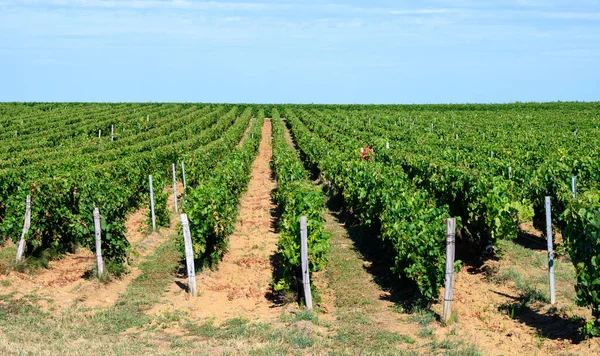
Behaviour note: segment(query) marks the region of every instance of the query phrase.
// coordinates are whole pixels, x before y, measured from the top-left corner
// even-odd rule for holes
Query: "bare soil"
[[[256,120],[255,118],[251,118],[250,122],[248,126],[245,130],[245,131],[237,145],[237,147],[239,147],[241,146],[248,135],[252,127],[255,120]]]
[[[498,260],[488,260],[482,267],[464,266],[455,278],[453,308],[458,314],[457,335],[474,344],[487,355],[506,355],[561,354],[600,355],[600,340],[578,340],[577,328],[581,325],[580,318],[591,320],[591,313],[589,309],[575,306],[574,301],[566,298],[567,288],[572,295],[575,280],[562,280],[558,278],[556,282],[557,303],[551,306],[547,301],[525,302],[522,287],[517,286],[514,280],[494,281],[490,273],[501,273],[508,270],[514,271],[520,275],[524,284],[535,289],[543,289],[544,294],[548,285],[536,286],[536,280],[547,277],[547,269],[542,261],[547,258],[545,250],[526,251],[536,259],[529,257],[525,258],[507,253]],[[535,229],[531,223],[521,224],[521,232],[527,234],[531,244],[545,243],[544,233]],[[563,258],[556,258],[556,268],[571,268],[571,262]],[[433,308],[439,315],[442,311],[442,298]]]
[[[192,299],[187,292],[187,279],[183,276],[175,280],[166,293],[162,303],[155,306],[150,313],[157,314],[179,310],[185,310],[191,318],[213,318],[219,323],[235,317],[242,317],[254,320],[259,319],[263,321],[273,320],[280,316],[282,309],[273,300],[271,284],[273,276],[273,266],[277,248],[278,235],[274,232],[275,220],[274,213],[275,207],[270,195],[277,185],[271,176],[270,163],[272,156],[271,133],[271,121],[266,119],[262,128],[262,137],[257,158],[253,164],[252,175],[247,191],[241,198],[238,217],[234,232],[229,239],[229,249],[218,266],[218,270],[205,270],[196,274],[198,297]]]

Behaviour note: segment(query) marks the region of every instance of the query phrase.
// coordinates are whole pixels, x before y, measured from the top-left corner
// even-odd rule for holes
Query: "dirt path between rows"
[[[69,253],[58,260],[50,261],[48,268],[28,273],[11,272],[6,276],[0,276],[0,281],[3,285],[2,292],[7,294],[11,293],[18,297],[30,295],[34,293],[39,297],[41,304],[45,309],[59,311],[72,307],[98,308],[111,306],[125,290],[132,281],[141,274],[137,266],[159,245],[175,232],[179,219],[177,213],[173,216],[169,227],[162,228],[155,232],[147,232],[146,214],[149,208],[140,208],[128,216],[125,225],[127,229],[126,236],[131,245],[131,252],[129,272],[120,279],[116,278],[105,284],[94,278],[86,279],[86,274],[90,273],[96,261],[95,255],[88,248],[79,248],[76,253]],[[167,202],[168,210],[173,211],[174,205],[172,192]],[[178,192],[183,192],[183,186],[178,182]],[[172,190],[172,186],[166,186],[165,191]]]
[[[238,217],[234,232],[229,238],[228,251],[218,266],[218,270],[205,270],[197,274],[197,282],[198,298],[191,298],[187,293],[187,280],[183,276],[175,280],[165,295],[162,303],[157,305],[151,312],[158,314],[178,309],[187,311],[190,316],[200,318],[213,317],[218,323],[236,317],[244,317],[254,320],[273,320],[281,314],[281,310],[272,300],[271,286],[273,270],[273,263],[277,250],[278,235],[274,232],[275,220],[273,213],[276,207],[270,196],[277,183],[272,179],[270,165],[272,154],[271,135],[272,129],[270,120],[266,118],[262,130],[262,137],[257,158],[253,163],[252,174],[247,191],[241,198]]]

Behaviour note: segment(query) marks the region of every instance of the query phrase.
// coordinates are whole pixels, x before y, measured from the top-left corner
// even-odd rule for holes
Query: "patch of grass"
[[[57,251],[50,249],[46,249],[41,251],[36,251],[35,254],[27,256],[23,260],[18,262],[14,259],[16,255],[16,249],[15,252],[15,256],[13,256],[13,260],[9,263],[9,268],[18,272],[25,273],[30,273],[36,270],[43,269],[48,269],[50,261],[60,259],[63,255]]]
[[[482,355],[474,345],[469,345],[465,346],[463,341],[459,339],[454,339],[446,338],[439,342],[434,339],[428,346],[432,349],[429,351],[433,354],[441,354],[451,356],[477,356]]]
[[[445,326],[449,326],[454,324],[458,322],[458,313],[455,309],[454,311],[452,311],[450,316],[447,321],[441,323]]]
[[[4,273],[6,268],[15,260],[17,247],[13,244],[11,242],[11,244],[4,247],[1,247],[0,248],[0,273]],[[3,243],[0,243],[0,247],[2,244]]]
[[[434,337],[434,333],[435,335],[433,328],[432,328],[426,327],[428,328],[423,328],[420,330],[419,331],[417,335],[421,338],[430,338]]]
[[[391,344],[400,343],[415,344],[415,339],[407,335],[403,335],[396,332],[384,331],[379,331],[374,334],[372,338],[375,341],[384,344],[390,345]]]
[[[317,313],[309,310],[303,310],[299,312],[298,312],[294,318],[293,321],[294,322],[305,320],[309,321],[316,325],[318,325],[319,324],[318,317]]]
[[[420,324],[418,325],[425,326],[426,326],[435,321],[435,315],[431,310],[427,309],[416,309],[413,314],[409,316],[409,321],[416,322]]]
[[[14,293],[9,294],[0,295],[0,318],[3,319],[12,318],[19,315],[28,315],[37,314],[44,318],[47,314],[45,313],[38,307],[36,302],[40,300],[34,295],[32,296],[26,296],[14,299]]]
[[[550,299],[546,291],[549,289],[548,274],[547,270],[548,266],[547,255],[544,251],[538,251],[527,248],[511,241],[499,241],[504,252],[504,260],[503,264],[510,266],[500,271],[491,279],[496,283],[500,284],[509,280],[513,281],[522,294],[527,294],[532,295],[533,299],[543,301]],[[556,288],[557,297],[571,301],[574,304],[577,298],[573,285],[576,283],[576,277],[575,270],[567,255],[565,258],[555,259],[554,272],[555,280],[561,283],[557,283]],[[539,285],[540,293],[531,293],[532,285]]]
[[[198,336],[207,338],[208,337],[212,337],[216,336],[219,330],[214,324],[214,319],[209,319],[199,324],[189,322],[184,326],[187,330],[189,335]]]
[[[160,316],[158,316],[156,321],[160,324],[173,323],[178,323],[182,321],[183,321],[184,316],[188,315],[187,314],[186,312],[180,310],[176,310],[172,312],[171,311],[167,311],[163,312]]]
[[[335,336],[335,341],[340,344],[346,347],[350,346],[355,347],[364,346],[364,339],[365,335],[361,331],[360,329],[354,328],[343,327],[339,329]]]
[[[124,294],[120,296],[116,303],[110,308],[97,314],[96,319],[103,327],[103,332],[113,334],[121,332],[132,327],[139,327],[149,324],[152,318],[144,312],[148,310],[158,301],[165,287],[172,280],[172,274],[176,269],[180,261],[181,255],[173,239],[157,248],[156,252],[140,265],[141,275],[132,282]]]
[[[247,325],[249,322],[249,320],[244,318],[234,318],[229,320],[225,323],[224,328],[225,337],[230,338],[240,336],[246,333]]]
[[[354,324],[368,325],[372,324],[372,322],[368,315],[364,312],[360,310],[341,310],[337,312],[339,320],[347,323]]]
[[[444,355],[453,356],[482,356],[483,354],[473,345],[468,345],[468,346],[454,350],[450,350],[444,353]]]

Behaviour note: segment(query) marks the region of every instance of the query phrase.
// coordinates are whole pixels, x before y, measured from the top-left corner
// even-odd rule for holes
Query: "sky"
[[[216,1],[177,0],[0,0],[0,101],[212,102],[249,103],[497,103],[523,101],[600,101],[600,0],[496,0],[354,1],[314,0],[296,1],[278,0]]]

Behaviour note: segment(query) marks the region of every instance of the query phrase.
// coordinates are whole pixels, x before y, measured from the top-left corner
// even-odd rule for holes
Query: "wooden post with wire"
[[[450,318],[452,314],[453,285],[454,273],[455,249],[456,223],[456,218],[448,218],[446,222],[446,258],[445,281],[445,285],[443,309],[443,320],[446,324]]]
[[[173,182],[174,200],[174,207],[175,213],[178,213],[178,203],[177,196],[176,177],[176,172],[175,163],[173,163],[172,166]]]
[[[547,226],[546,230],[547,238],[548,260],[549,280],[550,296],[550,300],[551,304],[555,304],[555,293],[554,270],[554,264],[553,245],[552,230],[551,211],[550,196],[545,196],[546,220]]]
[[[156,221],[155,212],[154,201],[153,184],[152,175],[149,175],[149,179],[150,199],[151,210],[152,228],[154,232],[156,229]]]
[[[94,221],[95,235],[96,249],[97,265],[98,277],[102,277],[104,274],[104,268],[102,256],[101,243],[101,222],[100,218],[99,209],[96,207],[93,212]]]
[[[307,234],[307,219],[306,216],[300,217],[301,257],[302,280],[306,309],[311,311],[313,307],[312,302],[312,298],[310,286],[309,266],[308,257]]]
[[[197,297],[197,292],[195,274],[195,270],[193,248],[191,238],[191,234],[189,228],[189,222],[186,214],[181,214],[181,219],[182,227],[184,238],[185,251],[186,257],[186,264],[187,268],[188,278],[189,291],[193,297]]]
[[[31,215],[31,195],[27,195],[26,202],[26,211],[25,215],[24,224],[21,237],[17,250],[16,259],[17,262],[21,262],[23,260],[23,256],[25,251],[25,237],[29,231],[30,227]]]

